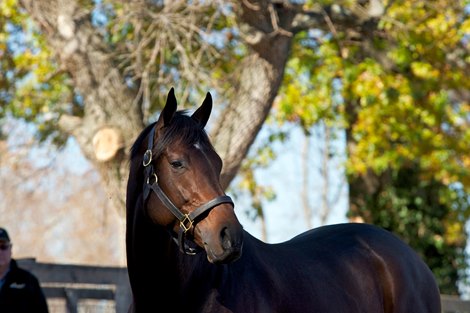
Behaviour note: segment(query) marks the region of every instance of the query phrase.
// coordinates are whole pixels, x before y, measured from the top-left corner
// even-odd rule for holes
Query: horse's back
[[[411,312],[419,313],[423,312],[441,312],[439,290],[432,272],[416,252],[396,236],[381,228],[366,224],[348,223],[320,227],[297,236],[284,244],[289,249],[295,247],[296,251],[300,251],[297,258],[304,259],[311,259],[327,273],[332,275],[331,280],[339,279],[343,291],[352,294],[365,292],[376,292],[381,299],[383,311],[392,313]]]
[[[271,312],[302,312],[306,311],[330,313],[348,312],[373,313],[379,312],[394,313],[441,313],[440,294],[433,274],[417,253],[396,236],[386,230],[367,224],[346,223],[321,227],[305,232],[285,242],[277,244],[265,244],[249,236],[245,241],[245,255],[243,263],[258,264],[256,274],[261,279],[268,281],[271,305],[276,308]]]

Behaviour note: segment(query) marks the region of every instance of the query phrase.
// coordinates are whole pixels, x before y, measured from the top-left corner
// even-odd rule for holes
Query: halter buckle
[[[152,162],[152,150],[148,149],[144,154],[143,159],[143,166],[146,167]]]
[[[188,214],[184,214],[184,216],[183,220],[180,221],[180,226],[183,230],[185,234],[188,230],[190,230],[193,225],[193,221],[191,219]]]

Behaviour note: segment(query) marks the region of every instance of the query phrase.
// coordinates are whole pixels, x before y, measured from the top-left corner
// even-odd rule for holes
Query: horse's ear
[[[173,118],[177,108],[177,101],[174,92],[174,88],[172,87],[169,92],[167,96],[167,100],[165,106],[162,111],[158,120],[157,123],[160,127],[168,126]]]
[[[207,123],[208,120],[211,113],[212,107],[212,98],[210,93],[208,92],[201,106],[195,111],[191,117],[199,124],[201,128],[204,128]]]

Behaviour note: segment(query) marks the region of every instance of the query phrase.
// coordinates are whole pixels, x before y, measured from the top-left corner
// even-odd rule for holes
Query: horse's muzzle
[[[204,248],[207,254],[207,258],[209,262],[216,264],[227,264],[233,262],[237,260],[241,257],[243,244],[243,233],[242,228],[238,228],[230,230],[230,228],[226,227],[221,230],[220,235],[220,243],[221,247],[218,249],[212,249],[211,246],[204,242]]]

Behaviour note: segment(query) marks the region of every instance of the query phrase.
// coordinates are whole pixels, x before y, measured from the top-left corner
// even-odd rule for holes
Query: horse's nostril
[[[232,248],[231,237],[227,228],[228,227],[224,227],[221,231],[221,235],[220,233],[222,245],[225,250]]]

